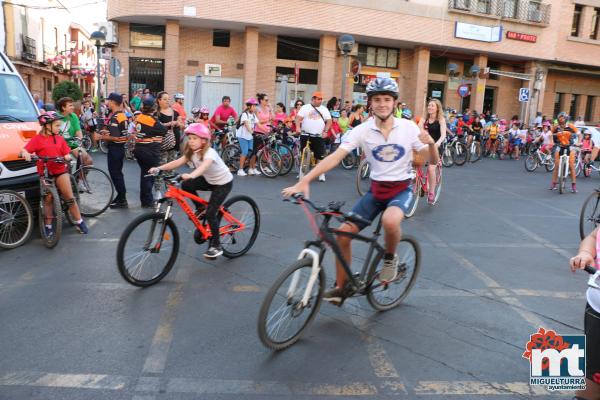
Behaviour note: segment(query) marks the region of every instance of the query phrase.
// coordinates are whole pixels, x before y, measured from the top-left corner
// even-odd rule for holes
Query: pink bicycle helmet
[[[250,98],[248,99],[247,99],[245,103],[247,106],[252,105],[257,105],[259,104],[257,100],[254,98]]]
[[[544,121],[543,124],[543,126],[551,127],[553,125],[549,122],[551,121]]]
[[[202,106],[199,111],[200,114],[209,114],[210,112],[209,108],[206,106]]]
[[[48,111],[38,116],[38,120],[41,126],[46,125],[51,123],[57,120],[63,120],[64,118],[63,116],[59,114],[55,111]]]
[[[194,124],[190,124],[185,130],[186,135],[193,135],[197,136],[201,138],[210,139],[211,137],[211,133],[209,129],[205,124],[201,123],[192,123]]]

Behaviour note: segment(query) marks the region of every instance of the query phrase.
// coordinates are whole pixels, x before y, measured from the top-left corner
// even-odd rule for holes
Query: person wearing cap
[[[102,128],[99,133],[95,134],[97,140],[104,140],[107,144],[108,151],[107,156],[108,171],[117,193],[116,198],[110,203],[110,208],[127,208],[126,190],[123,172],[123,167],[125,156],[125,150],[124,145],[127,140],[128,119],[123,110],[123,99],[121,95],[117,93],[111,93],[107,99],[107,103],[110,113],[107,125]]]
[[[154,178],[150,176],[146,176],[151,168],[158,166],[160,162],[161,143],[163,138],[167,132],[167,128],[158,121],[155,116],[155,99],[150,96],[143,100],[141,112],[135,119],[136,129],[136,144],[134,150],[134,155],[140,167],[140,197],[142,208],[152,208],[154,200],[152,190],[154,183]]]
[[[187,115],[184,108],[184,99],[185,99],[184,95],[180,93],[176,93],[174,96],[174,102],[172,106],[172,108],[183,118],[183,122],[187,120]]]
[[[323,97],[322,93],[317,91],[312,94],[311,103],[303,106],[298,112],[296,118],[296,132],[300,134],[301,146],[299,147],[303,150],[309,140],[310,142],[310,148],[314,155],[317,165],[325,156],[325,142],[324,138],[331,127],[332,119],[329,111],[326,107],[322,105]],[[324,173],[319,176],[319,181],[325,182],[325,175]]]
[[[151,174],[156,174],[162,171],[170,171],[183,166],[189,163],[193,164],[194,170],[190,173],[182,174],[183,183],[181,188],[185,191],[197,196],[197,191],[212,191],[206,210],[201,203],[195,203],[197,217],[205,212],[206,218],[211,230],[211,236],[208,249],[203,256],[212,260],[223,254],[220,242],[219,209],[232,189],[233,183],[233,176],[229,169],[219,155],[211,146],[211,131],[206,125],[199,123],[193,123],[186,128],[185,133],[188,138],[183,151],[183,156],[175,160],[157,167],[149,169]],[[196,230],[195,237],[200,234]]]

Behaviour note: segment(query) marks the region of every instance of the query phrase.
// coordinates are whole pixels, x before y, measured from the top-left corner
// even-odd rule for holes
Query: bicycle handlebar
[[[342,213],[340,208],[346,204],[342,201],[333,201],[329,203],[327,207],[317,205],[309,199],[305,198],[302,193],[294,193],[291,197],[295,199],[294,203],[297,204],[305,203],[312,207],[316,212],[321,213],[329,212],[340,213],[339,220],[342,221],[348,221],[360,224],[370,225],[372,221],[367,220],[361,216],[352,212],[348,213]],[[288,199],[284,199],[284,201],[292,201]]]
[[[44,162],[45,163],[49,161],[55,162],[58,163],[66,163],[64,164],[71,162],[62,157],[42,157],[35,155],[31,155],[31,159],[32,161],[36,161],[40,160]]]
[[[145,173],[144,177],[163,177],[164,179],[164,175],[165,171],[162,171],[162,170],[155,174],[152,173],[146,174]],[[171,178],[170,178],[167,180],[174,183],[178,183],[182,181],[182,174],[177,174],[175,177]]]

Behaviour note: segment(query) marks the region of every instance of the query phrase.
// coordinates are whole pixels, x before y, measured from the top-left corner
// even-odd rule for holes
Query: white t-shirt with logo
[[[209,148],[203,158],[214,160],[204,172],[202,176],[203,176],[209,184],[216,185],[223,185],[228,183],[233,180],[233,176],[230,171],[216,151],[212,148]],[[195,152],[190,159],[195,169],[197,168],[203,163]]]
[[[302,132],[311,136],[321,136],[325,128],[325,124],[327,120],[331,120],[331,116],[329,110],[323,105],[315,108],[312,104],[306,104],[298,111],[298,115],[302,117],[301,128]],[[321,115],[318,115],[320,111]]]
[[[257,116],[253,113],[243,112],[240,118],[240,128],[236,132],[236,137],[248,140],[253,140],[252,132],[254,132],[254,128],[258,121]],[[245,121],[249,121],[251,129],[249,132],[244,123]]]
[[[376,125],[375,120],[371,119],[352,129],[339,147],[349,152],[361,146],[371,167],[370,178],[377,181],[402,181],[412,178],[412,150],[420,151],[427,146],[419,140],[420,128],[412,121],[404,119],[394,118],[394,124],[387,141]]]

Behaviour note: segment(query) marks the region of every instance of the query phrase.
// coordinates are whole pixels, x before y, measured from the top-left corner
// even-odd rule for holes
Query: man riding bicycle
[[[580,134],[578,133],[578,129],[572,124],[568,123],[569,117],[565,111],[558,114],[558,124],[554,126],[552,130],[554,143],[558,145],[558,149],[555,153],[555,165],[558,165],[560,161],[560,156],[566,153],[569,157],[569,166],[572,185],[571,192],[576,194],[576,181],[575,158],[575,153],[570,151],[570,147],[579,141]],[[558,167],[553,170],[552,183],[549,190],[556,190],[558,174]]]
[[[400,225],[411,202],[413,194],[410,184],[412,177],[412,150],[418,151],[421,158],[428,159],[432,164],[437,164],[439,157],[433,138],[426,132],[421,132],[416,124],[410,120],[394,118],[394,105],[398,97],[398,86],[394,79],[386,78],[376,78],[368,84],[366,92],[373,111],[373,117],[353,129],[348,135],[347,139],[337,150],[322,161],[308,174],[295,185],[281,191],[285,197],[301,192],[308,197],[309,193],[309,183],[322,174],[334,168],[352,151],[358,147],[362,147],[370,166],[371,189],[353,206],[352,213],[357,216],[357,222],[346,222],[341,225],[339,231],[356,233],[365,228],[382,212],[382,224],[385,235],[385,248],[384,263],[378,279],[385,282],[393,281],[403,271],[398,271],[399,258],[395,250],[401,238]],[[340,306],[351,291],[346,285],[347,277],[340,262],[336,259],[336,287],[325,293],[324,300]],[[344,235],[338,235],[337,240],[345,260],[350,264],[351,258],[351,239]]]

